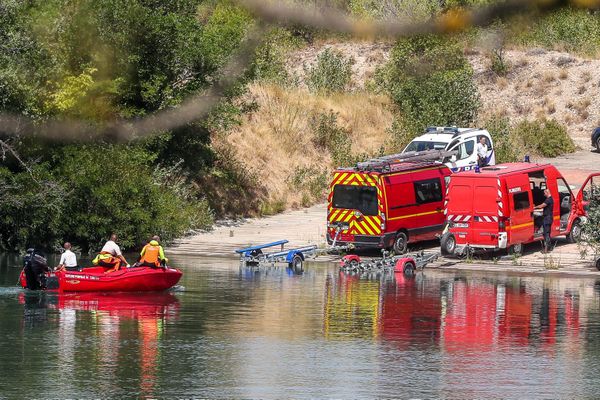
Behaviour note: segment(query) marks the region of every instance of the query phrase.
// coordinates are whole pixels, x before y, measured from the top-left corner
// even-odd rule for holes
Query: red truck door
[[[444,219],[443,210],[443,198],[445,193],[444,184],[444,177],[440,175],[424,179],[415,180],[413,183],[413,188],[418,211],[417,216],[412,222],[412,227],[414,230],[414,239],[421,239],[434,238],[436,233],[440,232],[443,226]]]
[[[533,202],[528,175],[524,174],[518,174],[518,175],[507,177],[506,180],[509,204],[508,216],[509,218],[507,229],[509,233],[508,240],[508,244],[518,244],[530,242],[533,238],[534,233],[533,208]]]
[[[580,189],[577,195],[577,203],[578,211],[582,216],[588,213],[589,207],[589,203],[593,201],[596,202],[600,201],[600,173],[594,173],[589,175]]]

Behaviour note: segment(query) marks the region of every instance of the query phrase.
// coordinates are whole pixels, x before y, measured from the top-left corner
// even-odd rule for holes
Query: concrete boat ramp
[[[220,223],[211,231],[180,239],[167,249],[168,253],[173,254],[209,256],[236,257],[234,250],[259,244],[285,239],[289,240],[288,248],[304,246],[314,244],[325,247],[326,221],[326,204],[320,204],[305,209],[289,211],[269,217],[247,219],[239,223],[232,222]]]

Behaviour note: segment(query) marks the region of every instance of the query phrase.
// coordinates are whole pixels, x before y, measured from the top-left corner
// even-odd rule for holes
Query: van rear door
[[[462,245],[473,242],[473,238],[471,222],[473,211],[473,179],[468,177],[454,176],[450,182],[447,200],[446,218],[456,239],[457,243]]]
[[[499,201],[497,179],[495,178],[491,179],[474,179],[474,189],[473,194],[474,198],[473,205],[473,214],[471,227],[473,238],[473,245],[477,245],[485,247],[496,247],[498,243],[498,199]]]

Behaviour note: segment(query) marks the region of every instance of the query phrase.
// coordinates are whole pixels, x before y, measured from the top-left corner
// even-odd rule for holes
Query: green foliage
[[[547,120],[544,119],[535,121],[522,121],[516,125],[514,134],[519,138],[526,147],[536,154],[547,157],[554,157],[575,151],[575,146],[572,140],[566,131],[566,128],[554,120]]]
[[[595,196],[588,197],[588,219],[585,224],[581,224],[581,237],[578,243],[578,246],[583,257],[591,252],[595,258],[596,257],[600,256],[600,203],[599,188],[595,186],[592,189]]]
[[[522,45],[534,45],[573,52],[588,55],[596,55],[600,47],[600,14],[582,9],[570,8],[564,8],[546,15],[532,23],[530,18],[524,20],[519,24],[512,25],[512,35],[515,42]]]
[[[292,175],[288,177],[287,182],[290,188],[295,191],[302,191],[302,206],[305,207],[309,206],[317,201],[323,200],[325,192],[327,188],[329,175],[327,168],[309,167],[297,167],[294,171]]]
[[[252,67],[252,78],[260,80],[285,85],[296,83],[294,77],[290,77],[285,67],[287,52],[298,47],[301,42],[288,31],[281,28],[277,28],[270,31],[264,40],[261,46],[257,49],[255,58]]]
[[[69,191],[64,200],[66,217],[61,223],[61,233],[70,236],[74,242],[98,246],[113,232],[117,232],[124,247],[129,248],[154,234],[159,234],[167,242],[191,229],[207,226],[213,221],[205,201],[196,201],[187,193],[181,191],[181,182],[173,182],[149,167],[150,156],[142,148],[106,145],[100,148],[93,146],[67,146],[63,150],[57,170]]]
[[[315,65],[308,67],[304,66],[305,75],[307,76],[307,85],[311,91],[319,93],[326,93],[346,90],[351,81],[352,73],[352,64],[354,64],[354,60],[345,58],[340,52],[328,48],[317,56],[317,61]]]
[[[36,165],[30,171],[12,172],[8,168],[0,166],[0,249],[7,250],[21,249],[42,243],[51,243],[60,237],[57,232],[61,229],[61,221],[64,217],[63,198],[67,188],[58,183],[54,182],[45,165]]]
[[[410,39],[400,40],[393,49],[389,63],[377,73],[376,83],[380,89],[388,93],[397,105],[401,113],[398,123],[401,128],[396,131],[419,132],[429,125],[448,126],[452,125],[463,126],[469,125],[474,119],[480,106],[479,94],[473,80],[472,69],[457,44],[448,39],[431,36],[423,36]]]
[[[490,55],[491,61],[491,69],[496,75],[501,76],[506,76],[510,69],[510,66],[508,61],[505,57],[503,48],[496,48],[491,51]]]
[[[553,120],[549,120],[543,119],[531,121],[522,121],[514,125],[510,121],[507,117],[495,115],[481,123],[491,134],[494,140],[494,148],[496,155],[496,162],[499,163],[521,161],[526,154],[547,157],[553,157],[572,152],[576,149],[572,140],[568,135],[565,127]]]
[[[311,123],[314,134],[315,145],[329,151],[332,159],[335,166],[342,166],[352,163],[353,159],[351,151],[351,140],[348,131],[337,124],[337,114],[330,110],[329,112],[320,114],[313,116]]]
[[[519,140],[515,136],[512,130],[511,131],[510,121],[507,117],[499,116],[493,116],[483,123],[483,125],[490,133],[494,141],[494,148],[496,159],[496,163],[516,162],[522,160],[524,155],[525,150]]]

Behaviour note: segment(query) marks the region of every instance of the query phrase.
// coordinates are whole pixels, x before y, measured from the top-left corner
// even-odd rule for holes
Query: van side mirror
[[[457,161],[457,157],[456,155],[452,155],[450,158],[450,162],[455,163]]]

